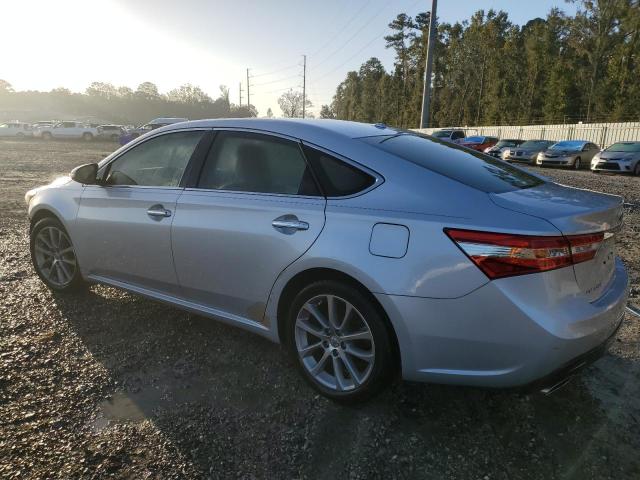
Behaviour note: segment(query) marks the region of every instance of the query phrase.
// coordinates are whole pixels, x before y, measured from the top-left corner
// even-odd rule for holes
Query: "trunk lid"
[[[614,271],[615,259],[615,232],[621,227],[623,214],[623,201],[622,197],[568,187],[553,183],[546,183],[537,187],[490,195],[493,202],[501,207],[547,220],[565,235],[575,235],[607,231],[594,259],[573,265],[576,280],[581,290],[592,300],[597,300],[607,286]]]

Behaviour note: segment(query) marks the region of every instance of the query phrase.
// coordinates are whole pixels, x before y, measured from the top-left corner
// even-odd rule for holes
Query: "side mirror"
[[[70,175],[73,180],[80,183],[84,184],[93,185],[97,183],[98,164],[94,163],[89,163],[77,167],[72,170]]]

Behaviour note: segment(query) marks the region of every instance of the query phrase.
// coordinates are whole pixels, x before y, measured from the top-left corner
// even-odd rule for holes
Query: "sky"
[[[372,56],[378,57],[388,70],[393,66],[393,52],[385,48],[384,36],[389,32],[387,25],[399,13],[415,14],[430,9],[431,0],[315,0],[246,0],[240,1],[204,0],[30,0],[26,1],[8,0],[0,4],[0,43],[5,46],[0,54],[0,78],[9,81],[16,90],[48,90],[62,86],[81,93],[93,80],[136,88],[141,82],[152,81],[164,92],[186,83],[198,85],[214,98],[218,96],[220,84],[229,86],[232,103],[239,103],[239,83],[242,82],[242,103],[246,104],[248,67],[251,102],[263,117],[269,107],[277,117],[281,115],[277,99],[287,88],[302,89],[303,54],[307,56],[307,94],[317,115],[321,105],[329,103],[336,87],[350,70],[357,70],[362,63]],[[575,14],[576,5],[562,0],[439,0],[437,15],[439,21],[451,23],[468,19],[478,9],[507,11],[512,22],[522,25],[532,18],[545,16],[551,8],[557,7],[569,14]]]

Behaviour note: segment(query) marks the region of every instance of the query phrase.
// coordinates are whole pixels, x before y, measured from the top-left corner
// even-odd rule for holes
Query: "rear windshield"
[[[431,137],[410,133],[402,133],[397,135],[368,137],[361,138],[361,140],[387,152],[420,166],[487,193],[500,193],[537,186],[545,182],[517,167],[479,152],[474,152],[460,146],[440,141]]]
[[[432,133],[432,136],[434,136],[438,138],[448,138],[451,136],[452,132],[453,131],[436,131]]]

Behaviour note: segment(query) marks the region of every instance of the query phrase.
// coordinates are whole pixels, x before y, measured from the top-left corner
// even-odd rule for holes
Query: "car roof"
[[[396,135],[400,130],[381,124],[369,124],[349,121],[326,119],[275,119],[241,118],[239,119],[221,119],[199,120],[184,122],[163,127],[163,131],[191,128],[236,128],[260,130],[266,132],[308,139],[327,136],[347,138],[359,138],[373,136]]]

